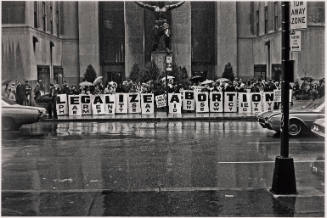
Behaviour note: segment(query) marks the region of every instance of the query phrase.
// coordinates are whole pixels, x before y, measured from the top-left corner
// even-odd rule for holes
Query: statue
[[[142,7],[150,10],[154,12],[155,18],[155,24],[153,29],[154,33],[154,43],[152,49],[152,51],[156,51],[160,42],[161,38],[163,38],[165,46],[166,51],[170,54],[171,47],[170,42],[171,32],[170,27],[168,21],[168,17],[169,11],[180,6],[185,2],[183,1],[182,1],[175,4],[172,4],[166,5],[165,2],[157,2],[157,5],[152,5],[141,2],[136,2],[138,5]]]

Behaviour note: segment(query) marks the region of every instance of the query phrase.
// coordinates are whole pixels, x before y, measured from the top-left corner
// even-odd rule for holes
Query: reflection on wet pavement
[[[290,153],[294,158],[298,189],[300,194],[306,192],[320,196],[315,200],[303,198],[275,200],[267,190],[271,184],[275,156],[279,154],[279,138],[274,136],[272,132],[263,129],[255,122],[188,122],[102,123],[95,122],[41,123],[25,126],[18,132],[3,132],[2,149],[2,187],[3,215],[101,215],[122,216],[126,215],[141,216],[235,216],[290,216],[301,214],[301,204],[311,205],[304,215],[318,216],[323,212],[323,201],[324,189],[323,178],[312,172],[312,165],[317,158],[319,163],[325,162],[321,157],[324,152],[324,141],[310,137],[290,140]],[[256,210],[257,204],[262,206]]]

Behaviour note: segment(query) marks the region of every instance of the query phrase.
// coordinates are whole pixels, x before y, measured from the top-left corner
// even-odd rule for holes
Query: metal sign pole
[[[281,95],[282,107],[281,130],[281,137],[280,156],[277,156],[275,160],[275,166],[273,178],[273,182],[271,190],[274,194],[296,194],[296,184],[294,166],[293,158],[289,158],[289,136],[288,132],[289,120],[289,84],[291,79],[293,75],[293,70],[292,63],[289,58],[290,54],[290,14],[289,10],[290,6],[290,2],[281,2],[282,14],[282,72]]]

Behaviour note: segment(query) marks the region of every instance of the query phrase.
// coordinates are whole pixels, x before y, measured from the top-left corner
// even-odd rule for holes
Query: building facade
[[[6,2],[2,2],[2,80],[26,80],[35,81],[39,79],[43,80],[47,86],[51,81],[60,83],[64,80],[71,84],[78,84],[89,64],[93,66],[98,75],[104,76],[105,80],[114,80],[119,81],[128,78],[134,65],[143,67],[151,60],[152,30],[154,19],[152,12],[142,8],[132,2],[52,2],[48,1],[28,2]],[[189,76],[202,71],[210,78],[221,77],[226,63],[231,62],[235,76],[246,79],[251,78],[279,79],[281,67],[281,2],[260,2],[186,2],[181,6],[171,11],[169,16],[172,32],[172,48],[176,65],[186,68]],[[307,2],[308,16],[308,28],[301,31],[301,52],[291,52],[291,57],[295,62],[295,79],[305,76],[310,76],[316,79],[324,77],[324,60],[325,2]]]

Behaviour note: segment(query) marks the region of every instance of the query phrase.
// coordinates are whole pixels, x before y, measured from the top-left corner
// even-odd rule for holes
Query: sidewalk
[[[103,121],[108,121],[112,122],[117,121],[146,121],[150,122],[171,121],[214,121],[233,120],[252,121],[256,121],[256,117],[255,114],[226,113],[183,113],[179,115],[169,114],[165,112],[157,112],[151,115],[133,114],[126,114],[104,115],[94,115],[72,116],[58,116],[58,120],[45,119],[44,121],[67,122],[87,122],[92,121],[96,122]]]

